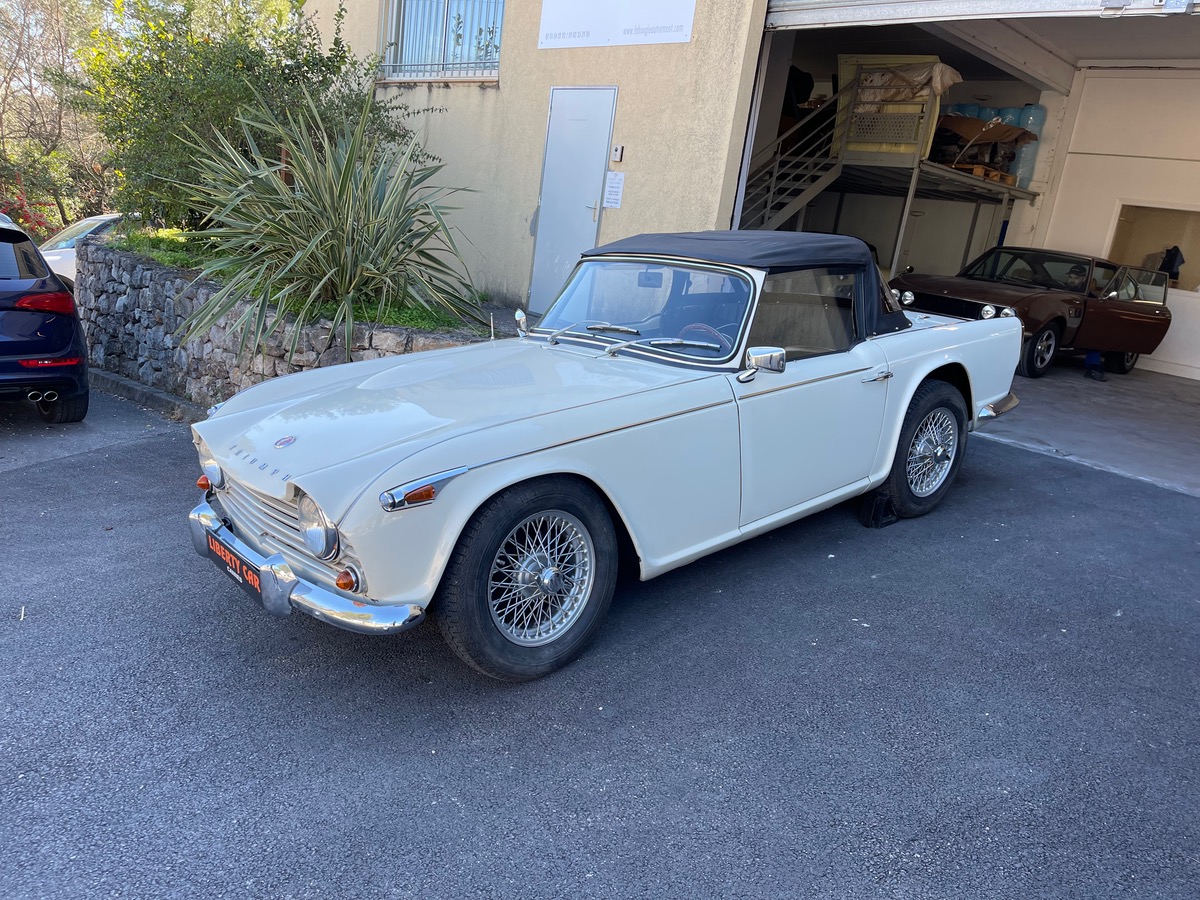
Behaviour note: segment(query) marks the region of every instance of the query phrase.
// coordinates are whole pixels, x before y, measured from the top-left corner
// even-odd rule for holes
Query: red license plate
[[[217,562],[235,582],[239,584],[250,596],[261,602],[261,588],[259,571],[242,556],[210,532],[207,536],[209,556]]]

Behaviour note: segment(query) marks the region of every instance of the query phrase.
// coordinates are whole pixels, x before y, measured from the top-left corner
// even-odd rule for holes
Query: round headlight
[[[912,305],[915,301],[915,294],[911,291],[905,291],[900,295],[901,302],[905,305]]]
[[[223,471],[206,444],[202,440],[198,446],[199,459],[201,468],[204,474],[209,480],[212,489],[221,489],[224,485],[224,478]]]
[[[999,313],[1000,317],[1011,317],[1015,316],[1015,311],[1010,307],[1003,307]]]
[[[305,494],[301,494],[298,504],[298,525],[306,546],[318,559],[327,560],[333,558],[338,551],[337,531],[328,521],[325,515],[313,499]]]
[[[990,305],[984,305],[980,311],[981,319],[990,319],[996,316],[996,309]]]
[[[220,489],[224,487],[224,479],[223,470],[215,461],[210,459],[202,462],[201,467],[205,475],[208,479],[213,489]]]

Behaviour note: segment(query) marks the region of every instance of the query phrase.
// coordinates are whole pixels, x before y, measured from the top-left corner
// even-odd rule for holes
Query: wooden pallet
[[[1016,185],[1016,176],[979,164],[967,164],[955,163],[950,167],[984,179],[994,181],[1008,185]]]

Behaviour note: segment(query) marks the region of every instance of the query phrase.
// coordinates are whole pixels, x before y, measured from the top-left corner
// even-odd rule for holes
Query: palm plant
[[[204,266],[199,277],[215,277],[223,285],[187,319],[188,339],[240,309],[231,326],[257,347],[265,336],[292,321],[291,350],[294,354],[301,328],[328,313],[333,322],[330,341],[341,327],[349,357],[357,308],[374,309],[377,322],[392,306],[442,308],[461,318],[483,320],[447,219],[444,199],[455,191],[430,184],[441,166],[416,162],[421,152],[414,139],[401,146],[390,146],[371,136],[368,126],[372,97],[366,94],[359,117],[330,134],[311,96],[299,108],[278,116],[263,102],[239,114],[240,148],[220,133],[205,142],[193,137],[198,179],[188,185],[192,200],[215,226],[193,236],[207,240],[216,258]]]

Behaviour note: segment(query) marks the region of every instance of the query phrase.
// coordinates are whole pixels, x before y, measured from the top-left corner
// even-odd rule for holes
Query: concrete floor
[[[1013,390],[1022,402],[1017,409],[978,432],[980,436],[1149,482],[1200,498],[1200,381],[1136,369],[1127,376],[1108,374],[1108,381],[1101,383],[1084,378],[1080,361],[1061,361],[1040,379],[1014,378]]]

